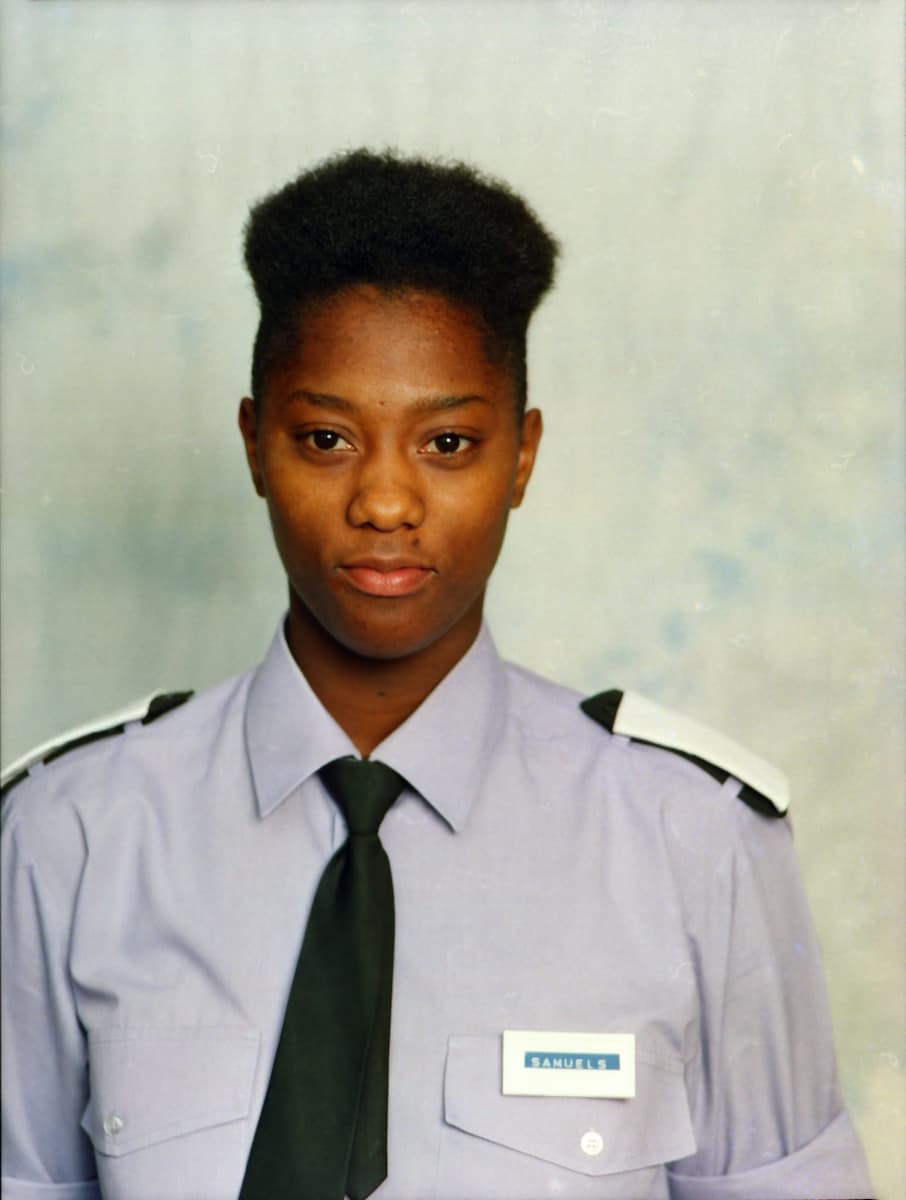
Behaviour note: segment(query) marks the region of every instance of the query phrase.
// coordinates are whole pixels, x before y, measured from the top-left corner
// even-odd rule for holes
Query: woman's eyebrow
[[[426,413],[454,409],[474,403],[488,404],[487,398],[477,393],[459,395],[429,395],[417,398],[405,407],[416,413]],[[303,400],[315,406],[341,412],[353,414],[361,407],[347,398],[327,393],[314,392],[307,389],[298,389],[289,394],[285,399],[284,403]]]
[[[343,412],[352,413],[356,411],[356,405],[344,398],[330,394],[313,392],[306,389],[297,389],[287,395],[282,403],[287,404],[301,400],[305,401],[315,406]]]
[[[409,407],[415,412],[430,412],[447,410],[465,406],[474,403],[488,403],[487,398],[479,394],[465,394],[463,395],[449,395],[425,396],[414,401]]]

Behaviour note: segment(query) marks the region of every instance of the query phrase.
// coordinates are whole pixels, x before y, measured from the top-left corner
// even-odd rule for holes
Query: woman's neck
[[[472,645],[481,626],[481,608],[429,645],[403,658],[383,659],[362,657],[334,640],[293,596],[286,631],[290,651],[318,699],[349,737],[364,758],[415,711]]]

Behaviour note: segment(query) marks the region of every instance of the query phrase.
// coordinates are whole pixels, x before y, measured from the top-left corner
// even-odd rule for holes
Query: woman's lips
[[[429,568],[414,566],[397,566],[377,567],[368,565],[352,564],[341,567],[340,571],[356,590],[368,595],[383,597],[395,597],[409,595],[419,590],[434,572]]]

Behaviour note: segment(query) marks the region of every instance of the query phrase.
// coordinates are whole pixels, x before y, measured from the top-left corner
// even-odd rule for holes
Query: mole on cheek
[[[420,540],[416,535],[412,541],[412,547],[417,549],[420,545]]]

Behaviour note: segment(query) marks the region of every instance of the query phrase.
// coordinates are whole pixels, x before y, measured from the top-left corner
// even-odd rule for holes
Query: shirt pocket
[[[259,1048],[259,1033],[248,1028],[183,1026],[168,1028],[123,1027],[89,1032],[89,1101],[80,1123],[93,1144],[104,1196],[150,1197],[192,1195],[192,1178],[200,1182],[205,1196],[221,1194],[213,1181],[223,1178],[225,1196],[239,1188],[248,1138],[245,1120],[249,1114]]]
[[[693,1153],[696,1145],[685,1088],[682,1059],[636,1049],[636,1097],[627,1099],[507,1096],[501,1092],[501,1039],[497,1037],[453,1037],[449,1038],[444,1087],[444,1118],[447,1125],[469,1136],[469,1140],[459,1137],[445,1160],[451,1188],[470,1182],[471,1161],[480,1172],[505,1172],[510,1185],[555,1188],[562,1183],[578,1186],[580,1176],[599,1180],[598,1189],[567,1194],[610,1195],[600,1190],[601,1177],[644,1171],[651,1183],[663,1164]],[[635,1175],[627,1195],[637,1196],[640,1179]]]

